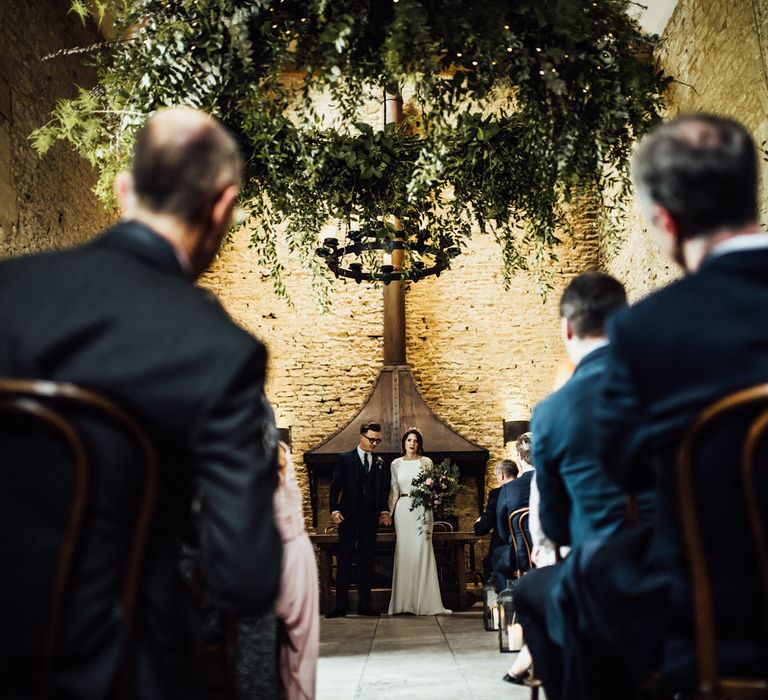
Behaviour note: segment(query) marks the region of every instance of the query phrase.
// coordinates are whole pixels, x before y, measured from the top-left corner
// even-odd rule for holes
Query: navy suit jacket
[[[496,516],[497,520],[496,530],[504,544],[512,545],[512,540],[509,528],[509,515],[520,508],[525,508],[529,506],[531,482],[534,474],[534,470],[527,470],[514,479],[504,484],[501,488],[497,504]],[[527,570],[530,566],[521,533],[516,533],[517,569]],[[509,565],[514,567],[514,562],[511,550],[509,556]]]
[[[487,505],[486,509],[478,521],[474,523],[473,527],[476,535],[484,535],[492,531],[492,535],[489,545],[489,552],[491,552],[503,543],[496,530],[497,504],[501,487],[497,487],[489,491]]]
[[[626,524],[626,507],[625,496],[613,477],[606,472],[601,462],[595,432],[595,407],[599,403],[607,366],[608,347],[602,346],[587,354],[580,362],[568,382],[537,405],[532,415],[533,453],[537,484],[540,494],[539,516],[543,531],[548,538],[560,545],[573,545],[591,538],[611,535]]]
[[[604,463],[627,489],[651,484],[656,497],[657,519],[635,549],[620,546],[624,533],[617,535],[604,571],[588,570],[591,589],[585,599],[602,601],[606,615],[592,621],[592,628],[642,677],[659,659],[665,642],[664,659],[684,664],[691,645],[674,645],[674,640],[691,637],[691,600],[677,499],[674,463],[676,446],[695,415],[712,401],[735,390],[768,381],[768,249],[717,254],[706,260],[697,273],[685,277],[615,316],[609,324],[610,350],[605,396],[598,409]],[[754,556],[746,544],[746,522],[738,470],[739,454],[732,442],[715,439],[707,446],[711,459],[695,479],[702,512],[717,513],[717,525],[706,533],[707,554],[716,562],[714,587],[716,619],[725,636],[752,636],[756,611],[760,607]],[[741,646],[742,662],[749,653]],[[612,613],[624,609],[623,617]],[[759,492],[765,500],[767,488]]]

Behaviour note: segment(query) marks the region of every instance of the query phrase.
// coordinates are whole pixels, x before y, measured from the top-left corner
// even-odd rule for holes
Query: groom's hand
[[[383,526],[390,526],[392,523],[392,519],[391,514],[387,512],[384,512],[380,514],[379,520],[379,524]]]
[[[331,520],[334,525],[340,525],[341,523],[344,519],[340,512],[341,511],[334,511],[331,515]]]

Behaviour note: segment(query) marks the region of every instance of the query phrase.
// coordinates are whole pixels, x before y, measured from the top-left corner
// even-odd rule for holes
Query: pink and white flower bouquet
[[[414,480],[410,492],[411,501],[410,510],[414,510],[420,506],[424,507],[425,511],[432,510],[435,520],[442,520],[452,512],[452,507],[456,496],[461,487],[459,483],[459,470],[457,465],[447,458],[440,463],[423,466]]]

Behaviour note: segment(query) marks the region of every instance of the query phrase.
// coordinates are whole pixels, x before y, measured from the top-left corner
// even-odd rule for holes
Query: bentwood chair
[[[516,578],[520,578],[522,574],[529,570],[531,566],[531,560],[532,542],[528,527],[529,507],[524,507],[516,510],[509,514],[508,521],[513,551],[515,556]],[[519,563],[523,560],[522,553],[526,554],[527,565],[521,567]]]
[[[679,447],[676,470],[679,508],[689,563],[696,664],[696,690],[691,697],[697,700],[749,700],[768,697],[768,506],[768,383],[726,395],[701,412],[687,432]],[[714,547],[709,534],[723,527],[722,513],[702,503],[702,494],[697,485],[708,480],[712,483],[713,473],[725,490],[732,484],[735,517],[727,518],[728,537],[723,547],[725,557],[733,556],[735,539],[743,548],[738,560],[740,575],[735,566],[723,567],[723,552]],[[747,612],[749,629],[742,623],[728,630],[733,621],[723,614],[723,605],[733,604],[734,589],[730,589],[726,601],[722,599],[723,581],[742,588],[735,594],[750,602]],[[736,675],[721,673],[721,664],[748,661],[749,670]],[[728,649],[734,651],[734,642],[738,658],[728,658]],[[729,497],[717,493],[720,499]]]
[[[135,623],[145,547],[154,512],[157,490],[157,458],[151,442],[139,424],[121,408],[103,396],[70,384],[0,378],[0,508],[4,521],[0,542],[0,609],[0,646],[4,663],[10,664],[0,681],[0,695],[5,696],[2,687],[12,683],[11,693],[42,698],[60,697],[54,682],[66,656],[70,660],[74,649],[63,649],[63,640],[75,634],[72,628],[80,621],[71,619],[71,605],[90,594],[75,587],[81,573],[95,564],[83,554],[108,526],[102,517],[104,504],[100,499],[107,494],[108,507],[112,506],[104,472],[132,471],[118,488],[135,485],[136,503],[125,516],[125,536],[112,538],[121,544],[114,560],[124,564],[122,572],[107,573],[110,584],[114,581],[114,603],[105,603],[118,613],[122,623],[122,656],[116,686],[110,686],[111,697],[125,699],[134,697]],[[95,437],[107,438],[107,451],[95,449]],[[115,458],[110,470],[103,460]]]

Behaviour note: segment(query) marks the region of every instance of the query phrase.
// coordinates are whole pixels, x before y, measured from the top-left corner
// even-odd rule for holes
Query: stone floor
[[[418,617],[406,615],[371,618],[351,616],[343,619],[322,620],[317,700],[402,700],[413,698],[443,700],[523,700],[530,697],[530,689],[503,682],[502,678],[516,654],[499,654],[496,633],[484,632],[480,608],[445,616]]]

